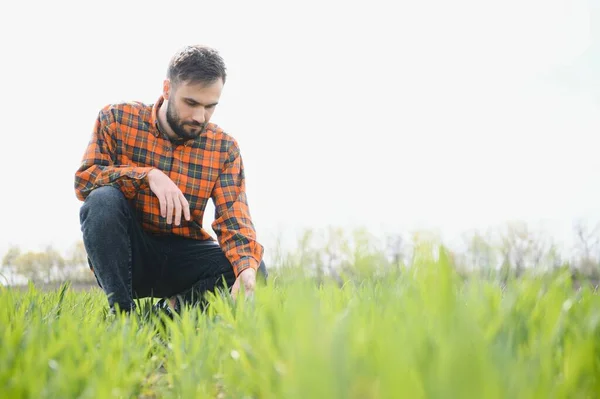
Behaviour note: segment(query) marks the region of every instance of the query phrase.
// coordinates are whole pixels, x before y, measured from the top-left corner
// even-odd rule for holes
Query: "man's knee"
[[[90,216],[96,216],[100,218],[105,219],[113,214],[122,214],[123,210],[123,206],[127,206],[127,202],[124,196],[120,190],[111,186],[105,186],[94,189],[87,197],[80,210],[80,222],[82,223]]]
[[[123,194],[118,188],[111,186],[103,186],[92,190],[85,200],[84,204],[98,205],[97,204],[106,206],[111,205],[116,205],[121,204],[126,202],[125,196]]]

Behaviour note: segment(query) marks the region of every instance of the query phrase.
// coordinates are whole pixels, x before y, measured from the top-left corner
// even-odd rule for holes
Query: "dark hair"
[[[175,85],[181,82],[192,83],[205,83],[209,84],[221,78],[224,84],[226,79],[226,68],[223,60],[216,50],[206,46],[200,45],[191,45],[185,47],[177,52],[170,61],[167,73],[167,77]]]

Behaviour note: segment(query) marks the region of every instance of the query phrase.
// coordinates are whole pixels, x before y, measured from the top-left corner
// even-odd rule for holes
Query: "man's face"
[[[174,86],[168,81],[165,82],[165,97],[168,101],[166,114],[168,123],[177,136],[182,139],[193,139],[199,136],[205,129],[215,109],[220,97],[223,87],[223,81],[220,79],[210,84],[200,83],[189,84],[182,82]]]

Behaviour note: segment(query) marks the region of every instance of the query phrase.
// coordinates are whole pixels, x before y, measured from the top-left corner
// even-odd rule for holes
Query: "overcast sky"
[[[78,201],[73,190],[73,177],[88,142],[97,113],[103,105],[128,99],[153,103],[160,95],[169,57],[180,47],[194,42],[216,46],[227,62],[229,77],[213,120],[239,141],[246,167],[249,204],[261,239],[268,246],[280,231],[291,235],[303,227],[366,226],[377,232],[436,226],[450,239],[465,229],[488,226],[515,219],[546,223],[557,235],[569,236],[572,222],[578,218],[599,221],[600,201],[598,138],[600,123],[598,95],[586,81],[575,88],[563,79],[592,44],[589,0],[319,1],[304,0],[293,3],[278,1],[145,2],[137,1],[63,2],[8,2],[0,7],[0,31],[2,39],[2,142],[0,152],[2,219],[0,223],[0,255],[12,244],[39,250],[49,243],[65,249],[80,238]],[[210,226],[213,210],[210,206],[204,225]]]

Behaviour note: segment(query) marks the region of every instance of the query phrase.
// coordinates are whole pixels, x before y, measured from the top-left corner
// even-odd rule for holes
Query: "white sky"
[[[294,234],[303,227],[368,226],[375,232],[405,230],[420,226],[438,227],[449,239],[465,229],[494,225],[510,219],[547,222],[559,239],[571,236],[571,224],[576,217],[597,220],[600,214],[599,158],[596,140],[600,126],[599,93],[558,84],[554,72],[575,62],[591,43],[589,0],[321,1],[294,2],[147,2],[135,1],[67,2],[5,2],[0,8],[3,135],[0,147],[1,194],[0,257],[11,243],[38,250],[49,243],[65,249],[80,238],[78,212],[80,205],[73,192],[73,176],[87,143],[99,108],[108,103],[124,100],[154,102],[160,93],[168,61],[175,50],[188,43],[205,43],[222,51],[230,75],[213,120],[240,141],[247,172],[250,206],[261,240],[268,247],[279,232]],[[212,205],[204,225],[212,222]]]

